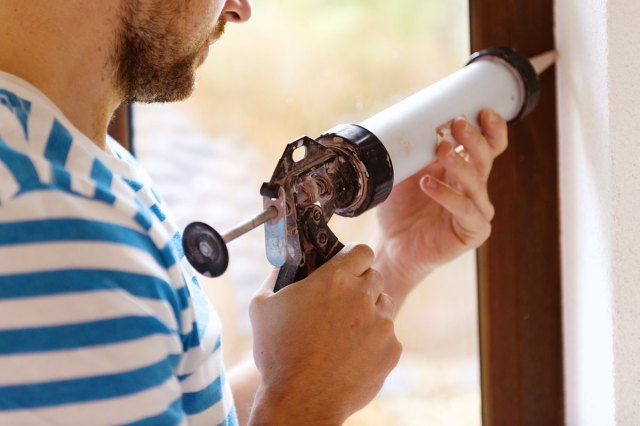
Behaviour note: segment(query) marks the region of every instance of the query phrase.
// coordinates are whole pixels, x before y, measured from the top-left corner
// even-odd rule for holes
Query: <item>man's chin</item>
[[[130,73],[120,80],[126,100],[130,102],[155,103],[175,102],[185,100],[193,93],[195,86],[195,77],[196,69],[203,63],[206,56],[197,52],[189,57],[184,58],[168,67],[159,67],[150,63],[146,66],[142,63],[123,69],[132,69]]]
[[[195,89],[195,77],[191,74],[188,78],[184,76],[178,84],[174,81],[173,84],[168,84],[163,86],[149,87],[144,89],[140,88],[127,96],[127,102],[131,103],[135,102],[146,103],[168,103],[182,101],[190,97]]]

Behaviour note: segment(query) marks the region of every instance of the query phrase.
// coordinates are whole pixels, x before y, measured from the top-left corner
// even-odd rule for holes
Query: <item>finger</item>
[[[420,174],[419,172],[420,179],[418,181],[426,174],[436,177],[438,179],[444,179],[445,173],[445,169],[439,161],[435,161],[425,168],[423,170]]]
[[[320,268],[327,270],[331,270],[340,269],[353,275],[360,276],[370,268],[374,260],[374,252],[369,246],[358,243],[350,243],[343,248],[340,252],[324,265]]]
[[[279,268],[273,268],[269,274],[258,288],[254,296],[255,299],[264,298],[268,297],[274,294],[273,290],[279,273]]]
[[[441,163],[436,159],[430,164],[414,174],[409,178],[397,184],[387,200],[387,202],[392,204],[396,202],[396,200],[401,203],[407,198],[406,195],[408,191],[412,192],[416,186],[419,186],[420,181],[425,174],[428,174],[442,180],[445,176],[445,170]]]
[[[486,219],[477,206],[472,200],[444,183],[428,175],[423,178],[420,184],[423,191],[444,208],[452,214],[460,229],[456,229],[458,236],[465,245],[472,243],[472,240],[483,241],[489,236],[491,229],[490,221]]]
[[[399,183],[398,185],[403,185],[405,184],[410,187],[413,187],[413,185],[417,185],[421,179],[423,175],[428,174],[439,178],[443,178],[445,170],[439,162],[435,159],[431,163],[415,173],[407,179]],[[395,188],[392,192],[392,196],[396,193]]]
[[[499,155],[506,150],[508,143],[508,130],[506,121],[494,111],[490,109],[484,109],[481,113],[479,119],[480,125],[488,143],[491,146],[495,156]]]
[[[452,130],[452,134],[458,143],[462,145],[469,156],[469,163],[473,164],[480,174],[481,178],[486,181],[488,179],[494,157],[494,154],[490,145],[483,135],[462,116],[453,121]]]
[[[443,149],[438,152],[438,158],[447,171],[447,181],[456,183],[456,188],[463,194],[469,197],[476,205],[480,211],[489,222],[493,219],[495,212],[493,205],[490,201],[487,188],[486,181],[479,176],[480,172],[470,164],[464,160],[449,147]]]

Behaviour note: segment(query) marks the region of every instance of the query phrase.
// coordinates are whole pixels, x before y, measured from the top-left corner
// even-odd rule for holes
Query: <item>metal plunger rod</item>
[[[222,235],[223,240],[227,243],[239,237],[278,216],[278,212],[277,207],[271,206],[253,218],[246,221],[242,223],[231,229]]]

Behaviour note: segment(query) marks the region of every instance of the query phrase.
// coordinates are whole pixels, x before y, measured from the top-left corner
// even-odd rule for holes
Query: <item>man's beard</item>
[[[168,19],[180,19],[175,16],[167,16],[167,11],[155,13],[153,18],[143,21],[136,16],[139,12],[131,7],[124,6],[121,30],[117,37],[115,53],[116,81],[125,102],[172,102],[186,99],[194,90],[196,69],[204,60],[202,49],[211,37],[219,38],[224,31],[225,21],[221,16],[212,34],[205,39],[186,48],[176,36],[169,32],[170,26],[162,25]]]

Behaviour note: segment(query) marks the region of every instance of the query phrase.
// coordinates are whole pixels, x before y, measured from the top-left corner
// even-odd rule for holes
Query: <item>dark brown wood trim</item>
[[[111,122],[108,130],[110,135],[124,147],[132,153],[132,132],[131,113],[132,109],[130,104],[122,104],[116,111]]]
[[[557,140],[554,71],[542,75],[540,102],[536,110],[523,121],[510,128],[510,147],[496,162],[489,186],[491,196],[497,212],[494,220],[492,237],[478,252],[480,333],[483,411],[484,425],[540,425],[551,426],[564,424],[563,362],[562,357],[561,290]],[[513,46],[528,57],[553,48],[553,0],[470,0],[471,46],[473,51],[496,46]]]

